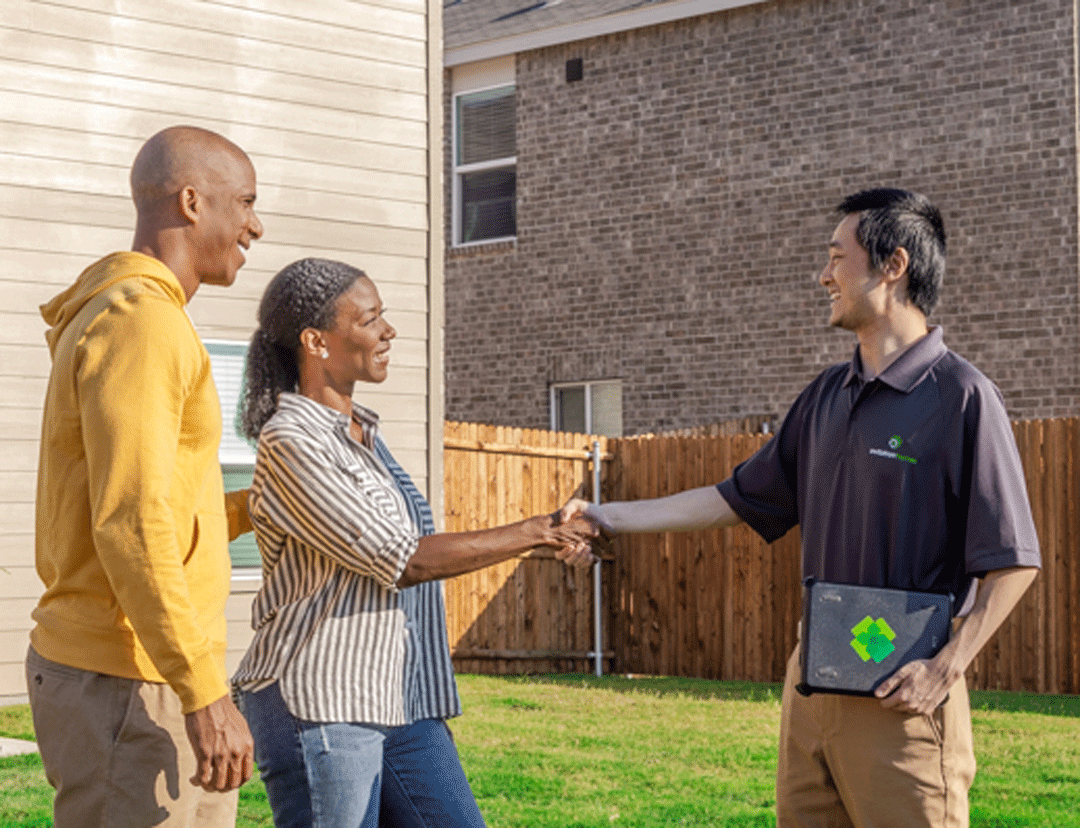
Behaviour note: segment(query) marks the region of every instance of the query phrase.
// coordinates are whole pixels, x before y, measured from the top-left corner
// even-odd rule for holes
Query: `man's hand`
[[[209,792],[225,792],[238,788],[252,776],[254,766],[252,738],[245,719],[227,695],[205,707],[185,715],[186,730],[198,764],[195,776],[191,778],[190,782]]]
[[[1013,609],[1037,575],[1037,569],[1030,567],[1014,567],[989,572],[979,583],[974,607],[939,653],[931,659],[909,662],[880,684],[875,693],[884,707],[911,714],[928,714],[944,701],[950,688],[963,674],[974,658]]]
[[[903,713],[922,715],[929,715],[946,700],[950,688],[960,676],[954,676],[934,659],[911,661],[901,667],[878,686],[874,693],[876,697],[883,700],[882,707]]]
[[[595,523],[580,515],[564,519],[561,511],[548,516],[551,536],[546,545],[553,547],[557,559],[572,567],[584,569],[594,564],[597,559],[592,548],[599,532]]]
[[[588,521],[595,531],[591,543],[589,563],[609,551],[616,534],[597,505],[578,498],[572,498],[556,513],[559,524],[565,524],[575,520],[583,518]],[[565,559],[557,553],[561,561]],[[578,565],[587,565],[583,563]]]
[[[579,498],[571,498],[560,510],[558,514],[560,523],[565,523],[576,517],[583,516],[587,518],[600,530],[600,534],[610,540],[615,534],[614,530],[597,505]]]

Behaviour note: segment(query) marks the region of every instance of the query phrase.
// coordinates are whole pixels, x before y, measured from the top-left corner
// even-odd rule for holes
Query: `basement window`
[[[620,380],[604,380],[575,383],[562,383],[551,386],[551,426],[553,430],[615,437],[622,436],[623,427],[622,408],[622,388]]]

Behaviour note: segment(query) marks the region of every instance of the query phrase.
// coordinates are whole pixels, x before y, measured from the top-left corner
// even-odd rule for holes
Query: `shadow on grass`
[[[1033,713],[1054,716],[1080,718],[1080,696],[1062,695],[1043,695],[1031,693],[1000,691],[984,691],[972,690],[970,694],[971,710]]]
[[[588,674],[545,674],[516,676],[506,675],[491,675],[485,677],[511,684],[544,684],[558,686],[584,688],[599,688],[616,692],[645,694],[660,697],[676,695],[704,699],[753,701],[781,701],[782,684],[713,680],[675,677],[611,675],[600,677]],[[1018,692],[972,690],[970,694],[972,710],[985,711],[1022,712],[1055,716],[1080,718],[1080,696],[1058,695],[1046,695]]]
[[[611,675],[600,677],[588,674],[543,674],[539,675],[489,675],[484,678],[502,681],[512,685],[538,684],[576,688],[596,688],[616,692],[642,694],[659,697],[678,696],[705,699],[779,702],[783,685],[733,681],[718,681],[690,678],[636,675]]]

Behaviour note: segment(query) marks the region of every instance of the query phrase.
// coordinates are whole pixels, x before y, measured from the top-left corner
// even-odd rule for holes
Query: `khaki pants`
[[[44,659],[31,648],[27,658],[27,680],[35,730],[48,781],[55,789],[54,828],[139,828],[158,825],[167,828],[230,828],[235,825],[237,793],[208,793],[189,782],[195,771],[195,758],[186,734],[179,698],[167,685],[131,680],[79,670]]]
[[[968,693],[963,678],[951,688],[948,700],[930,716],[906,715],[882,708],[878,699],[820,693],[805,698],[794,689],[799,680],[798,646],[788,663],[783,697],[777,784],[777,828],[906,828],[910,826],[933,826],[937,828],[966,828],[968,824],[968,792],[975,773]]]

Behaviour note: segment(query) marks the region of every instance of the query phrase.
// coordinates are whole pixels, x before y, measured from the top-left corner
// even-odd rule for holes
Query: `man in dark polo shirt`
[[[945,231],[939,211],[923,196],[902,190],[877,188],[850,196],[837,208],[843,216],[828,245],[828,262],[819,278],[830,299],[830,324],[856,334],[857,346],[851,362],[826,369],[799,395],[773,439],[722,483],[653,500],[592,506],[573,500],[564,513],[584,511],[615,532],[676,531],[747,523],[770,543],[800,525],[803,575],[826,581],[954,594],[959,614],[951,640],[933,659],[908,662],[880,685],[874,698],[818,693],[806,698],[798,694],[798,648],[789,661],[783,697],[777,789],[777,826],[967,826],[967,795],[975,770],[965,670],[1033,581],[1041,561],[1019,457],[999,390],[982,373],[943,345],[941,328],[928,326],[926,319],[936,304],[945,266]]]

